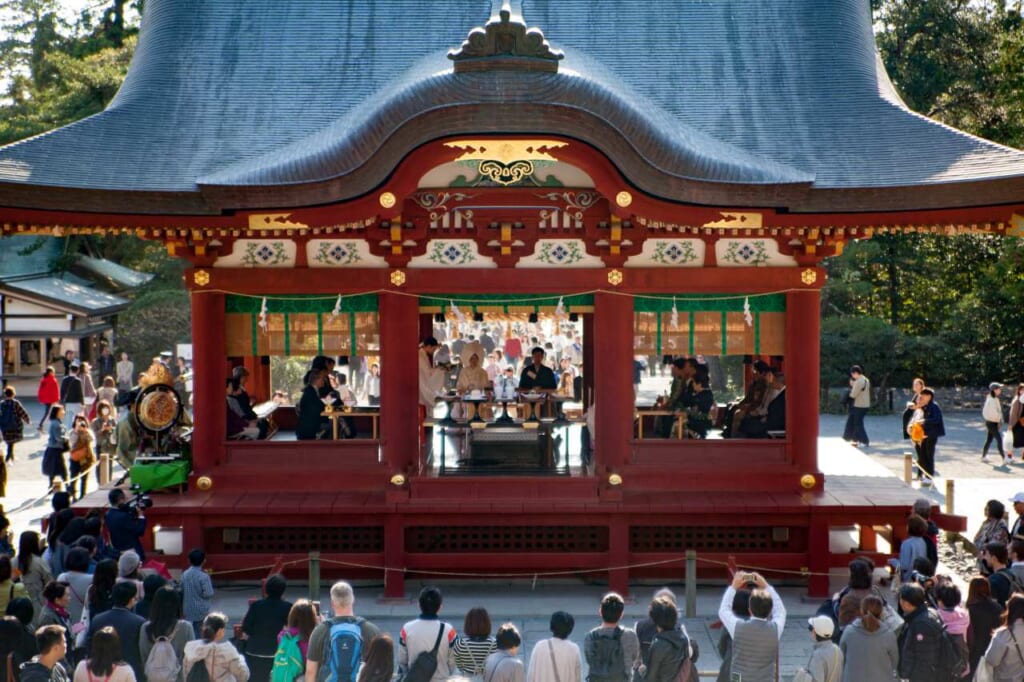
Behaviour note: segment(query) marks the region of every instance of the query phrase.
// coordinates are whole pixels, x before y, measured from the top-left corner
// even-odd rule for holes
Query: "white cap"
[[[1013,503],[1024,503],[1024,492],[1018,492],[1009,500]]]
[[[835,625],[830,617],[822,615],[818,615],[807,619],[810,627],[818,637],[827,638],[831,638],[833,634]]]

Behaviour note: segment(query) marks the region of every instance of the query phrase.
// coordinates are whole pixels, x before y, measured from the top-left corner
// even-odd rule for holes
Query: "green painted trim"
[[[786,312],[786,298],[784,294],[740,295],[724,294],[694,295],[666,294],[655,297],[634,296],[634,312],[671,312],[674,300],[679,312],[744,312],[744,299],[749,298],[751,312]]]
[[[720,314],[721,342],[721,355],[728,355],[727,348],[728,339],[727,324],[727,312],[723,310]]]
[[[357,343],[355,312],[349,312],[350,343],[349,355],[356,355]]]
[[[317,313],[317,355],[323,355],[323,324],[322,313]]]
[[[689,321],[689,350],[688,355],[691,356],[695,355],[695,311],[688,311]]]
[[[761,355],[760,345],[761,347],[761,321],[760,312],[758,312],[753,314],[754,320],[754,355]]]
[[[662,317],[660,313],[655,315],[656,321],[656,343],[657,353],[659,356],[663,354],[662,323]]]
[[[284,315],[284,355],[289,356],[291,351],[290,346],[290,328],[289,313],[285,312]]]
[[[291,313],[328,314],[333,310],[338,296],[296,296],[285,298],[275,298],[267,296],[267,312],[271,314]],[[231,294],[225,296],[225,313],[246,313],[259,314],[263,297]],[[349,296],[341,295],[341,312],[377,312],[379,307],[377,294],[362,294]]]
[[[419,307],[439,307],[443,312],[447,312],[453,301],[461,309],[473,311],[475,305],[492,307],[497,306],[504,306],[506,313],[509,306],[517,307],[530,306],[541,308],[557,306],[560,297],[567,312],[572,312],[572,306],[594,306],[594,298],[592,294],[567,295],[549,294],[522,295],[504,294],[476,294],[469,296],[462,294],[419,296]]]

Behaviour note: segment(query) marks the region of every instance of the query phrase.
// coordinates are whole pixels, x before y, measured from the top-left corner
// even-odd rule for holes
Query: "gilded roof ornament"
[[[459,49],[450,51],[448,56],[454,63],[455,73],[499,69],[557,72],[559,60],[564,58],[564,52],[551,48],[540,29],[528,28],[519,9],[513,10],[511,0],[500,0],[500,8],[496,16],[492,16],[485,26],[472,29]]]

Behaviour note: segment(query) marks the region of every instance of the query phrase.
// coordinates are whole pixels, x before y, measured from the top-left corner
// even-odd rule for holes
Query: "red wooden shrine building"
[[[587,0],[306,2],[149,0],[130,74],[108,110],[89,119],[0,150],[0,221],[4,234],[123,233],[160,241],[192,265],[185,276],[193,303],[194,469],[187,493],[159,496],[150,517],[165,528],[183,528],[185,547],[204,546],[218,569],[244,568],[317,550],[347,576],[384,577],[388,596],[402,594],[404,577],[450,573],[600,572],[619,590],[632,578],[679,574],[687,548],[713,561],[735,553],[756,566],[821,573],[850,559],[829,554],[829,527],[860,525],[863,551],[874,552],[872,527],[901,526],[913,492],[880,479],[825,478],[818,469],[819,318],[823,260],[847,242],[887,231],[1024,231],[1024,154],[950,129],[906,110],[876,57],[867,2],[840,0],[602,3]],[[417,438],[417,344],[446,300],[480,313],[547,308],[559,297],[583,320],[586,388],[596,414],[594,463],[561,476],[439,476]],[[777,440],[642,439],[635,424],[631,359],[637,353],[766,356],[785,366],[786,434]],[[223,386],[231,365],[247,366],[255,399],[269,399],[271,355],[377,355],[383,368],[378,432],[345,441],[226,441]],[[265,300],[268,332],[258,325]],[[827,589],[818,575],[811,591]]]

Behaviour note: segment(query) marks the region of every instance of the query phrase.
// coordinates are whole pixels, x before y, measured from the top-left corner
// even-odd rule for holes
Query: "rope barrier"
[[[284,567],[306,563],[308,562],[308,559],[299,559],[290,561],[238,569],[231,569],[220,571],[208,571],[209,576],[218,576],[269,570],[279,567]]]
[[[13,515],[32,508],[50,498],[55,491],[51,489],[41,496],[23,503],[14,509],[4,512],[8,515]],[[69,488],[84,477],[86,477],[99,466],[99,457],[94,463],[82,471],[76,476],[66,481],[64,485]]]

